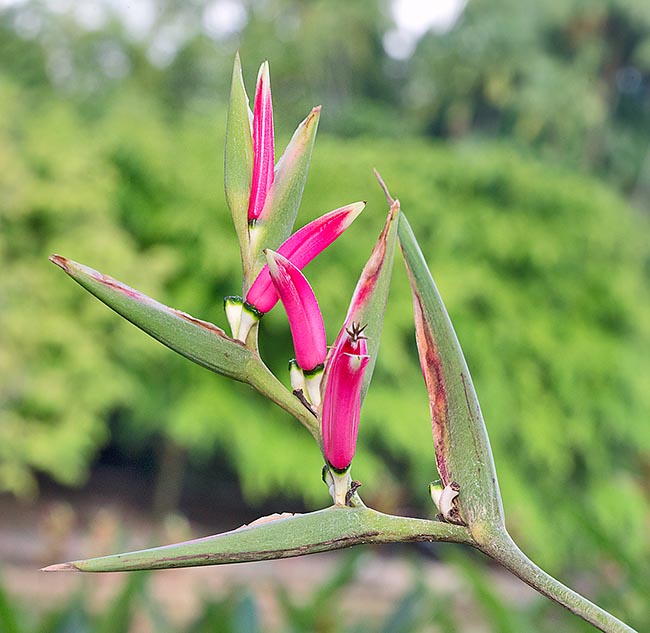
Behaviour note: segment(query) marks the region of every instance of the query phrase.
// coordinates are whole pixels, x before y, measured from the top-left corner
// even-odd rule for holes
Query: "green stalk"
[[[482,543],[474,545],[475,547],[498,562],[527,584],[550,599],[561,605],[605,633],[637,633],[636,631],[606,611],[552,577],[530,560],[519,548],[506,531],[492,532],[488,538],[482,538]]]
[[[262,395],[275,403],[303,424],[316,440],[320,447],[322,443],[319,421],[300,401],[292,392],[287,389],[258,357],[258,362],[249,364],[246,382]]]

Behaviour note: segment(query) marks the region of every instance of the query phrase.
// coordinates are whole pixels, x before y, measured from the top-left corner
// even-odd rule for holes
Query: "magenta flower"
[[[307,280],[298,268],[287,259],[278,253],[267,249],[265,253],[267,258],[270,276],[273,284],[285,308],[289,322],[293,340],[297,363],[304,373],[310,373],[322,367],[327,353],[327,347],[325,330],[322,315],[313,291]]]
[[[345,336],[341,338],[338,347],[333,350],[328,361],[326,386],[323,404],[321,424],[323,441],[323,449],[326,460],[337,471],[345,471],[349,466],[355,453],[360,414],[361,394],[364,373],[370,359],[362,326],[353,322],[351,327],[345,330]]]
[[[253,122],[253,170],[248,212],[249,223],[254,224],[262,214],[266,198],[274,180],[274,166],[275,162],[274,149],[274,132],[273,115],[268,60],[261,65],[258,75],[254,101]]]
[[[288,260],[300,270],[336,240],[350,225],[365,207],[365,202],[357,202],[332,211],[320,217],[298,230],[279,247],[277,252]],[[246,302],[262,313],[267,313],[274,307],[279,298],[271,279],[268,266],[265,266],[254,281],[246,296]]]

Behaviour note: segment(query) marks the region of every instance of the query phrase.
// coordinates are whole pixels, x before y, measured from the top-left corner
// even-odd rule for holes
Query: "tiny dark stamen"
[[[368,324],[361,326],[361,324],[353,321],[350,328],[346,328],[346,332],[349,336],[352,343],[356,343],[358,340],[363,339],[367,340],[367,337],[363,333]]]

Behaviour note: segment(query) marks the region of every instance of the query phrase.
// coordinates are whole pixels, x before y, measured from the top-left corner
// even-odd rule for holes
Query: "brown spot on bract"
[[[102,284],[110,287],[137,300],[148,300],[149,298],[141,293],[117,280],[109,276],[98,273],[95,276]]]
[[[439,355],[430,329],[424,319],[423,310],[418,297],[414,293],[414,309],[416,332],[416,338],[422,371],[429,396],[431,417],[432,417],[432,431],[436,461],[439,474],[444,486],[450,482],[450,474],[447,467],[448,438],[447,421],[448,406],[442,361]]]
[[[182,311],[172,308],[168,309],[177,316],[187,321],[217,334],[224,337],[229,338],[222,329],[215,325],[211,323],[194,317]]]

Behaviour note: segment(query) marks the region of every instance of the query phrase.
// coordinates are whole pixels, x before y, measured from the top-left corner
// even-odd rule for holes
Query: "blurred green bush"
[[[444,146],[415,141],[341,141],[323,136],[317,142],[298,225],[345,203],[367,198],[369,206],[344,238],[307,269],[323,309],[330,340],[337,332],[358,274],[384,221],[386,206],[370,170],[378,166],[414,226],[456,327],[476,383],[492,441],[510,526],[534,558],[552,570],[600,551],[594,566],[613,566],[613,581],[625,580],[648,550],[650,438],[649,428],[650,258],[647,220],[601,183],[519,155],[506,145],[466,144]],[[35,471],[69,484],[82,482],[96,453],[109,439],[126,448],[162,434],[186,449],[197,464],[219,455],[235,470],[249,499],[259,500],[280,494],[300,496],[313,506],[327,503],[327,492],[320,480],[321,456],[306,432],[247,388],[211,374],[172,354],[114,315],[47,264],[46,256],[55,251],[105,272],[166,303],[223,326],[222,297],[239,290],[239,254],[222,192],[223,113],[196,105],[172,125],[156,100],[139,91],[124,89],[102,116],[83,117],[63,99],[37,97],[5,82],[0,87],[0,253],[4,267],[0,282],[0,374],[0,488],[22,495],[34,492]],[[423,503],[428,481],[436,477],[426,398],[415,351],[410,294],[398,257],[378,368],[364,409],[354,475],[364,483],[364,495],[388,510],[393,502]],[[293,350],[284,315],[277,309],[262,321],[262,354],[281,377]],[[618,538],[624,520],[626,540]]]

